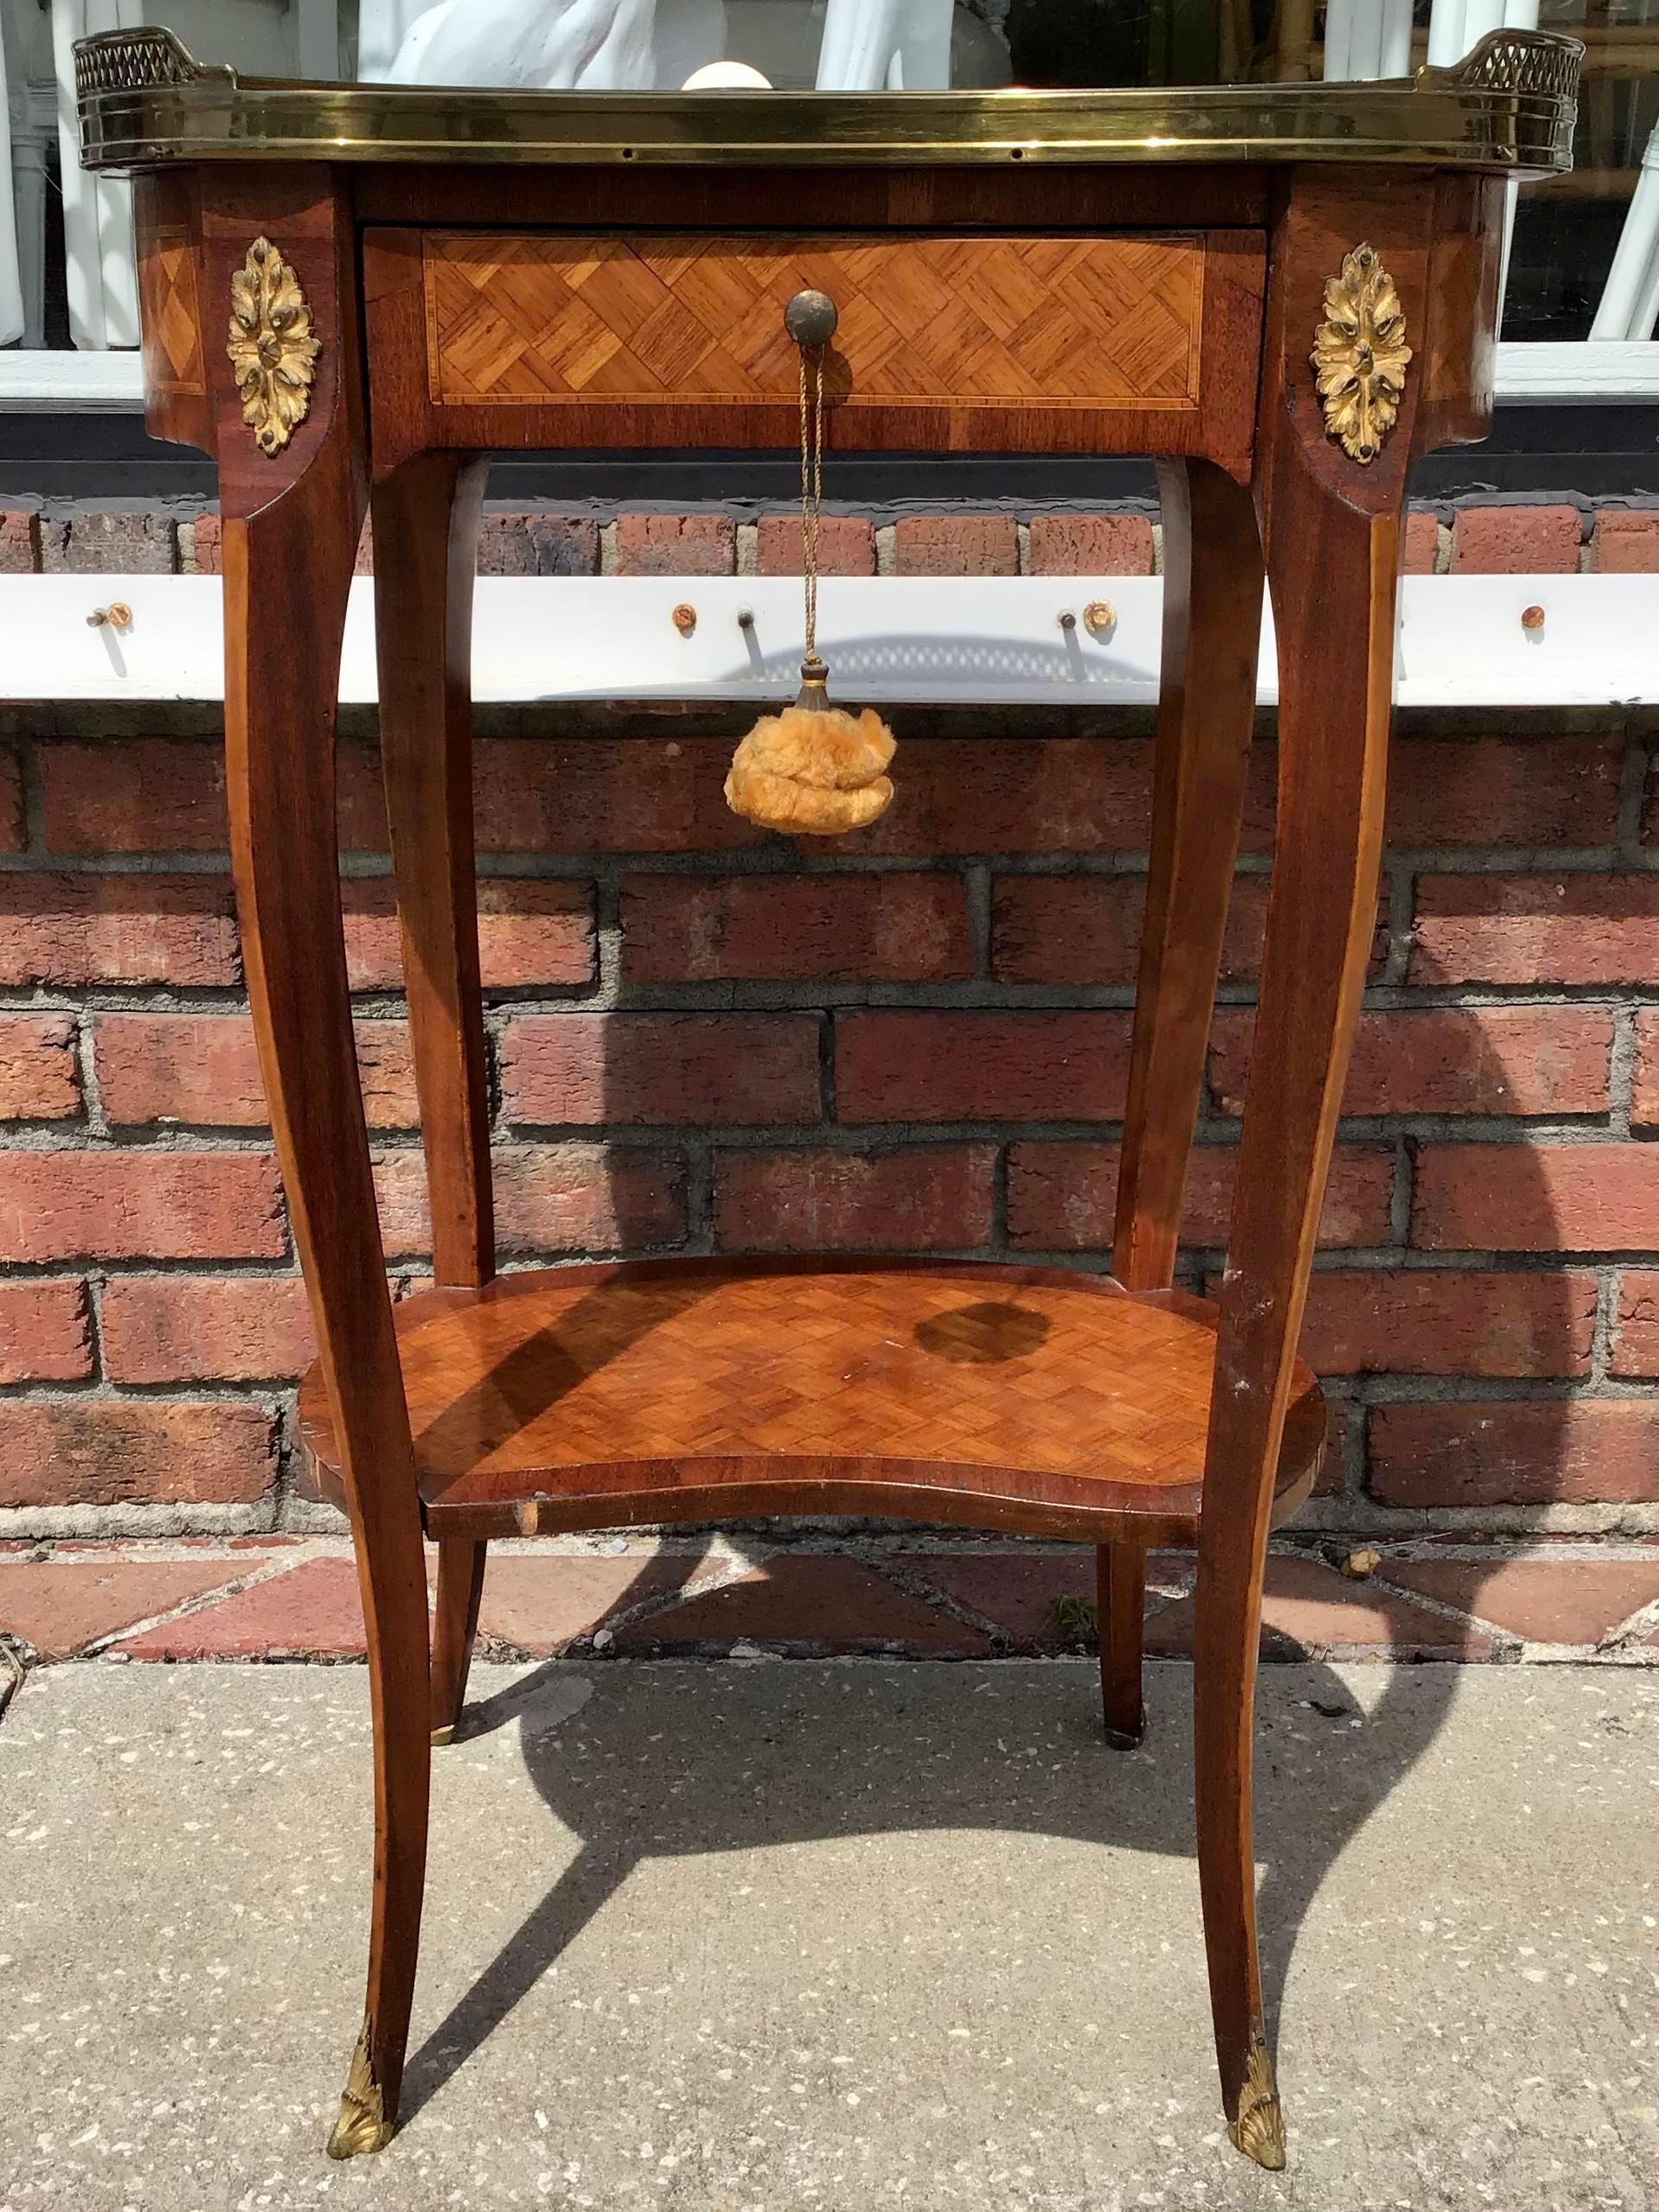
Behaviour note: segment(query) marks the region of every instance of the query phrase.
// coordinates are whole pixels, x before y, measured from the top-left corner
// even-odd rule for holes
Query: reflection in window
[[[0,343],[131,343],[131,282],[110,242],[125,227],[123,187],[63,176],[62,145],[73,145],[71,39],[115,22],[166,23],[205,62],[229,61],[247,74],[591,89],[677,90],[689,80],[858,91],[1279,82],[1374,74],[1456,57],[1490,22],[1529,20],[1581,35],[1588,48],[1573,173],[1521,196],[1509,272],[1503,335],[1513,339],[1574,339],[1603,336],[1651,336],[1659,291],[1659,0],[0,0],[1,179],[11,179],[11,207],[0,188]],[[1649,181],[1626,225],[1645,150]]]

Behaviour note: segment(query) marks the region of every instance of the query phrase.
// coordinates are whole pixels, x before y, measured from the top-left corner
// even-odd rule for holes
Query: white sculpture
[[[819,90],[849,91],[945,89],[951,86],[951,48],[955,0],[828,0],[817,81]]]
[[[527,88],[637,89],[675,87],[726,54],[726,17],[721,0],[440,0],[411,22],[409,0],[362,0],[359,75],[403,83],[497,85]],[[943,89],[950,85],[953,0],[828,0],[817,77],[819,90]]]
[[[387,74],[388,81],[408,84],[488,85],[530,89],[650,89],[656,81],[654,44],[656,0],[440,0],[410,27]]]

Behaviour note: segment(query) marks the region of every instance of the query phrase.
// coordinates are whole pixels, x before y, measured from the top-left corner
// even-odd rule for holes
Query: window
[[[1551,396],[1566,396],[1576,375],[1604,397],[1636,396],[1659,389],[1658,351],[1579,352],[1585,340],[1650,340],[1659,304],[1659,0],[452,0],[434,7],[426,0],[0,0],[10,148],[0,170],[0,335],[28,351],[130,346],[135,331],[130,273],[123,267],[121,187],[75,174],[66,81],[74,37],[102,29],[164,21],[202,61],[230,62],[249,74],[675,89],[701,73],[791,89],[1198,83],[1401,74],[1425,58],[1454,61],[1488,27],[1532,21],[1581,35],[1588,47],[1573,174],[1524,194],[1516,217],[1503,327],[1506,340],[1549,345]],[[31,373],[0,354],[0,405]],[[66,364],[54,382],[71,398],[78,379]]]

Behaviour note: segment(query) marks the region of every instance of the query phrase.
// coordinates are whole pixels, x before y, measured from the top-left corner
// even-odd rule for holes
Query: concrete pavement
[[[0,1729],[0,2212],[251,2212],[251,2208],[669,2207],[675,2212],[874,2212],[882,2207],[1041,2212],[1287,2207],[1314,2212],[1647,2212],[1659,2203],[1659,1678],[1643,1666],[1276,1666],[1263,1673],[1260,1810],[1264,1939],[1278,2008],[1291,2170],[1267,2177],[1225,2145],[1212,2068],[1190,1830],[1188,1670],[1150,1668],[1150,1737],[1130,1757],[1099,1744],[1091,1663],[589,1660],[477,1671],[473,1731],[436,1761],[432,1877],[404,2129],[382,2158],[336,2169],[321,2153],[360,2017],[369,1842],[366,1678],[356,1666],[57,1666],[32,1674]]]

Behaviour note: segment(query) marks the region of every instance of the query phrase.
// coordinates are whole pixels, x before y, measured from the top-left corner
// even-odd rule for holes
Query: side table
[[[1198,1544],[1195,1709],[1199,1860],[1222,2098],[1234,2143],[1267,2167],[1285,2157],[1256,1950],[1251,1808],[1252,1711],[1265,1544],[1316,1480],[1324,1408],[1295,1347],[1375,911],[1387,768],[1402,502],[1413,456],[1488,430],[1506,178],[1568,166],[1579,48],[1559,36],[1495,33],[1456,68],[1397,83],[979,95],[535,94],[263,82],[198,67],[167,32],[138,30],[79,48],[85,159],[135,173],[150,428],[217,457],[223,517],[228,796],[245,962],[276,1141],[321,1348],[300,1401],[304,1449],[352,1522],[368,1631],[377,1819],[367,2015],[330,2151],[378,2151],[397,2120],[426,1858],[430,1748],[457,1725],[490,1538],[751,1514],[881,1513],[1077,1539],[1099,1547],[1104,1714],[1113,1741],[1138,1740],[1144,1556],[1150,1544]],[[469,662],[471,584],[485,456],[509,449],[794,446],[797,359],[782,310],[803,288],[829,293],[841,314],[826,386],[831,450],[1155,456],[1164,517],[1165,624],[1151,853],[1111,1277],[995,1267],[691,1261],[496,1275],[472,848]],[[356,1060],[338,895],[333,758],[338,654],[357,540],[373,511],[385,771],[432,1220],[435,1288],[392,1309]],[[1214,1306],[1172,1288],[1180,1203],[1199,1102],[1251,740],[1264,566],[1281,659],[1277,834],[1261,987],[1223,1286]],[[424,1538],[438,1544],[437,1614],[429,1621]]]

